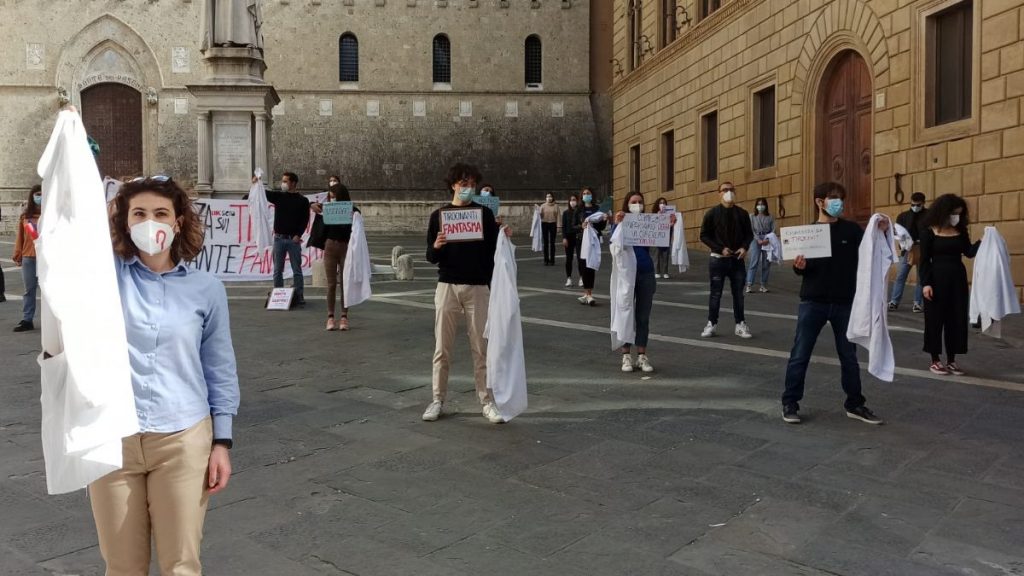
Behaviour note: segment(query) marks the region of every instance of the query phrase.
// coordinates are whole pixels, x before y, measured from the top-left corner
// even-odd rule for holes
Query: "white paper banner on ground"
[[[663,213],[657,214],[626,214],[621,224],[623,244],[629,246],[670,247],[671,221],[671,215]]]
[[[482,208],[462,208],[460,209],[445,209],[440,212],[441,222],[441,230],[446,236],[447,243],[456,242],[475,241],[484,239],[482,216]]]
[[[323,221],[325,225],[348,225],[352,224],[353,212],[353,202],[349,201],[337,201],[333,202],[327,202],[323,204]]]
[[[831,248],[830,227],[826,223],[800,226],[784,227],[780,229],[783,256],[783,260],[792,260],[801,255],[808,259],[817,258],[832,257]]]
[[[201,198],[193,202],[205,226],[203,248],[194,260],[188,264],[191,268],[210,272],[223,281],[272,281],[273,267],[272,248],[259,249],[256,242],[255,228],[247,200],[233,199],[209,199]],[[312,216],[302,237],[302,270],[304,276],[311,276],[313,264],[321,260],[323,256],[322,250],[307,247],[306,243],[313,220]],[[284,278],[291,278],[291,265],[286,260],[284,268]],[[270,204],[271,213],[274,207]]]

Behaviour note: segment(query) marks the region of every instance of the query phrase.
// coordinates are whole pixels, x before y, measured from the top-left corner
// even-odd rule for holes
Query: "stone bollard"
[[[414,280],[414,260],[412,255],[405,254],[398,257],[395,268],[395,276],[396,280]]]
[[[399,246],[395,246],[392,251],[391,264],[392,268],[397,269],[398,264],[398,260],[401,256],[405,254],[403,247]]]
[[[327,287],[327,279],[324,262],[320,261],[314,262],[312,269],[312,287]]]

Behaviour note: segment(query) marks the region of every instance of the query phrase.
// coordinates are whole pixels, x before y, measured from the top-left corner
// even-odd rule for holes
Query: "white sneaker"
[[[583,283],[582,277],[578,282],[578,287],[583,287],[584,285],[584,281]]]
[[[649,373],[654,371],[654,366],[650,363],[646,354],[639,354],[637,360],[637,364],[644,373]]]
[[[572,287],[572,279],[571,277],[567,278],[567,279],[565,283],[565,287]]]
[[[438,420],[442,412],[443,402],[435,400],[429,404],[422,416],[422,420],[430,422]]]
[[[482,413],[485,418],[491,423],[496,424],[503,423],[504,421],[493,402],[489,402],[483,406]]]
[[[750,285],[746,285],[744,289],[744,294],[750,294],[752,291],[752,286]]]
[[[706,338],[712,337],[716,335],[717,325],[713,324],[709,321],[705,327],[702,332],[701,337]]]
[[[749,328],[745,322],[741,322],[736,325],[735,330],[735,335],[745,339],[753,338]]]
[[[622,361],[621,371],[627,373],[633,372],[634,366],[631,354],[625,353],[627,354],[623,354]]]
[[[669,279],[669,274],[662,274],[662,278],[665,279]]]

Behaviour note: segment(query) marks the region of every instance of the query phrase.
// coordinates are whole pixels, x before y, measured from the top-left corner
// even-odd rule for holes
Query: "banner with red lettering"
[[[259,250],[256,244],[255,231],[247,201],[239,199],[215,199],[199,198],[193,202],[205,226],[205,241],[201,252],[188,266],[210,272],[223,281],[272,281],[273,261],[271,249]],[[306,246],[313,220],[312,213],[302,239],[302,269],[305,276],[312,276],[312,267],[315,262],[322,260],[323,254],[322,250]],[[292,278],[291,264],[286,260],[284,268],[284,278]],[[310,195],[309,199],[314,202],[321,195]],[[273,204],[269,210],[273,218]]]

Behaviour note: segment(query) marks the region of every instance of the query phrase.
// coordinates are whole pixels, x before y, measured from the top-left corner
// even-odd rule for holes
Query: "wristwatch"
[[[213,445],[221,445],[225,446],[229,451],[233,446],[233,441],[230,439],[213,439]]]

